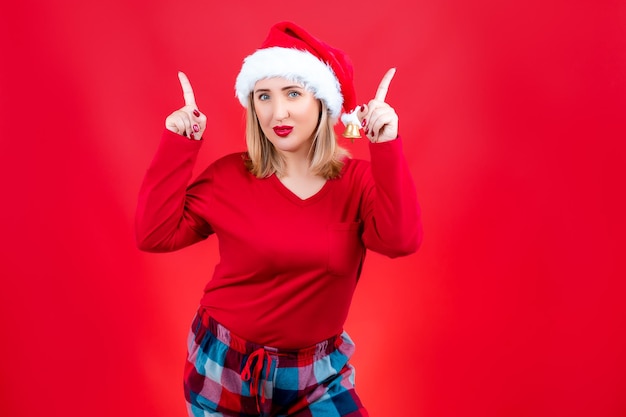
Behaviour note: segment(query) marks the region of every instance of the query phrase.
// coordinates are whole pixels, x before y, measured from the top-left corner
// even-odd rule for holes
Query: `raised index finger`
[[[196,106],[194,93],[190,83],[187,77],[183,72],[179,71],[178,74],[179,79],[183,92],[184,100],[186,105]]]
[[[387,94],[390,83],[393,78],[395,74],[396,70],[395,68],[390,68],[384,76],[379,85],[374,99],[384,102]]]

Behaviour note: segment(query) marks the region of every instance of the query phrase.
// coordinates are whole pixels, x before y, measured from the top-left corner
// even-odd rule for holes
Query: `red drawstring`
[[[266,372],[266,378],[269,377],[271,367],[272,359],[268,352],[263,348],[259,348],[250,354],[245,364],[240,378],[244,381],[250,381],[250,391],[251,395],[256,397],[258,410],[260,413],[259,398],[259,386],[262,375],[264,363],[267,359]],[[265,386],[264,383],[261,387],[261,403],[265,403]]]

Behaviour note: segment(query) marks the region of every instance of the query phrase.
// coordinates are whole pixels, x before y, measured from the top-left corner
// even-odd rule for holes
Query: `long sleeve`
[[[198,194],[191,194],[187,192],[193,169],[202,141],[190,140],[165,129],[160,144],[153,160],[147,171],[140,189],[135,221],[137,246],[142,250],[152,252],[163,252],[174,251],[202,240],[212,233],[211,228],[199,214],[201,205],[206,204]],[[210,187],[208,179],[206,175],[203,181]]]
[[[391,257],[403,256],[415,252],[421,244],[423,235],[420,210],[415,185],[402,150],[402,142],[400,137],[395,140],[382,143],[370,143],[372,183],[367,184],[364,200],[364,229],[362,238],[366,247],[372,250]]]

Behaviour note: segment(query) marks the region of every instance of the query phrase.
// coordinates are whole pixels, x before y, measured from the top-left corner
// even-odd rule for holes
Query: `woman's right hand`
[[[187,77],[184,73],[179,71],[178,75],[183,92],[185,105],[180,109],[175,111],[166,118],[165,125],[166,129],[194,140],[200,140],[206,128],[206,116],[198,111],[196,104],[193,90]]]

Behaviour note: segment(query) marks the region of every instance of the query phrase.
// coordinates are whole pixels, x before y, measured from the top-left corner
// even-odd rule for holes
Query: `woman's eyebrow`
[[[281,92],[282,91],[296,88],[301,89],[305,88],[299,85],[290,85],[281,88]],[[271,90],[266,88],[261,88],[254,91],[254,94],[261,92],[268,92]]]

